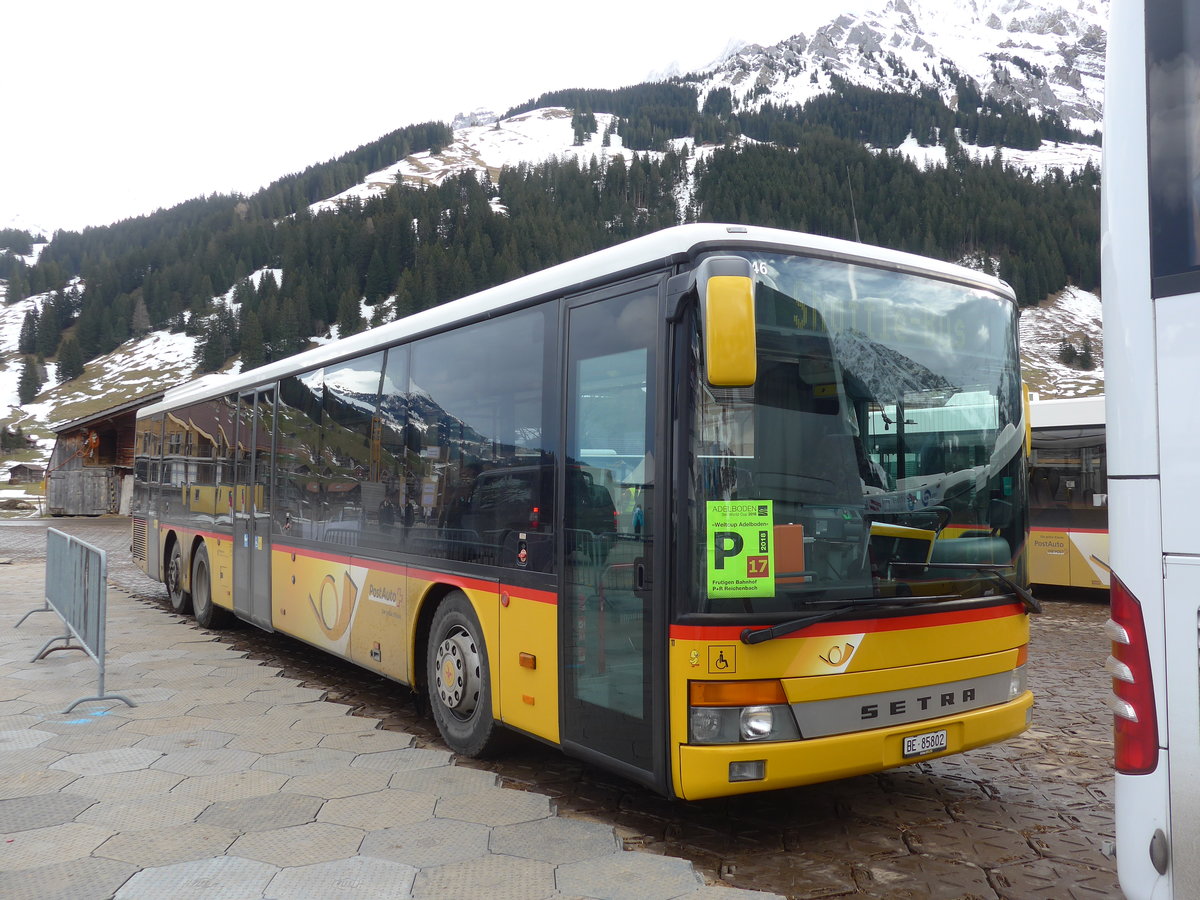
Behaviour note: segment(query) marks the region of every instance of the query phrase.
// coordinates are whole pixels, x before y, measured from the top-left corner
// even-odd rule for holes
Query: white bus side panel
[[[1167,675],[1164,656],[1163,578],[1159,508],[1159,482],[1155,479],[1117,479],[1109,478],[1110,504],[1111,562],[1113,570],[1140,602],[1148,638],[1160,747],[1167,738]],[[1149,849],[1156,829],[1169,834],[1170,796],[1167,763],[1169,758],[1164,750],[1157,770],[1149,775],[1116,775],[1115,793],[1116,815],[1116,846],[1121,887],[1129,899],[1170,897],[1170,880],[1159,876],[1151,863]]]
[[[1120,303],[1103,303],[1108,465],[1109,477],[1155,475],[1158,457],[1154,354],[1154,314],[1150,294],[1148,196],[1145,177],[1106,179],[1101,194],[1102,216],[1101,254],[1104,298],[1120,298]],[[1122,139],[1104,141],[1103,172],[1146,173],[1147,165],[1145,106],[1146,88],[1142,4],[1113,0],[1109,35],[1122,35],[1122,40],[1109,40],[1106,67],[1105,109],[1110,116],[1118,109],[1124,114]]]
[[[1165,579],[1168,749],[1171,796],[1170,861],[1174,897],[1200,898],[1200,788],[1196,777],[1200,770],[1200,654],[1197,647],[1200,634],[1200,557],[1168,557],[1165,566]]]
[[[1160,444],[1159,470],[1163,486],[1163,552],[1169,554],[1200,554],[1200,524],[1197,520],[1197,500],[1200,496],[1200,298],[1194,294],[1160,299],[1155,304],[1158,357],[1158,408]]]

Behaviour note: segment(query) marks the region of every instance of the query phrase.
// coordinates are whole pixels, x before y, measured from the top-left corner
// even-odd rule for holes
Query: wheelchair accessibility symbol
[[[736,645],[716,645],[708,647],[708,672],[714,674],[728,674],[736,672]]]

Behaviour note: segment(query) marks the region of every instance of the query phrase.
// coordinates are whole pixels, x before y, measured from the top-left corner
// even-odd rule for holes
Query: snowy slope
[[[956,72],[974,79],[983,91],[1020,102],[1035,111],[1053,111],[1084,132],[1100,126],[1107,0],[962,0],[954,5],[930,0],[885,0],[873,11],[858,17],[840,16],[808,37],[801,33],[772,47],[732,45],[722,58],[702,72],[685,76],[704,96],[714,88],[729,87],[740,104],[799,103],[830,89],[833,74],[864,86],[907,92],[931,84],[949,101],[956,96],[951,76]],[[95,412],[186,379],[194,373],[194,338],[160,331],[130,341],[106,357],[90,362],[83,378],[64,386],[53,386],[53,364],[48,365],[49,384],[33,404],[21,409],[16,396],[21,364],[15,345],[27,310],[47,299],[35,297],[0,309],[0,421],[18,421],[41,435],[46,454],[52,442],[48,426]],[[375,195],[395,184],[435,184],[465,168],[496,175],[502,166],[573,156],[582,162],[632,156],[615,134],[606,147],[601,138],[613,117],[597,113],[597,132],[581,146],[574,145],[570,110],[549,107],[503,119],[484,109],[455,119],[454,141],[437,154],[415,154],[371,175],[354,188],[314,205],[314,210],[334,207],[342,199]],[[1099,298],[1070,289],[1021,317],[1021,340],[1027,380],[1044,397],[1075,396],[1102,392],[1103,378]],[[1040,175],[1053,168],[1071,170],[1101,163],[1099,146],[1045,143],[1037,152],[1003,150],[1004,161]],[[1057,360],[1064,335],[1077,345],[1088,334],[1099,367],[1086,374]],[[924,166],[945,164],[942,147],[922,147],[911,137],[897,149]],[[16,221],[0,223],[48,235],[48,229]],[[993,148],[964,147],[979,159],[993,156]],[[692,162],[714,148],[693,147]]]

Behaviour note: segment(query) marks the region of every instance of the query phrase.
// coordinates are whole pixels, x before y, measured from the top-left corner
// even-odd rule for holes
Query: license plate
[[[903,754],[905,758],[938,752],[946,749],[948,745],[948,735],[946,729],[922,734],[909,736],[903,738]]]

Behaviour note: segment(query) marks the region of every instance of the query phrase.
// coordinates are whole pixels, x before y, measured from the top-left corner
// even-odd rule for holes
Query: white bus
[[[1115,763],[1116,849],[1121,886],[1130,898],[1200,897],[1200,634],[1200,537],[1190,499],[1200,496],[1200,468],[1197,464],[1200,353],[1200,4],[1178,0],[1112,0],[1106,88],[1102,247],[1110,516],[1111,620]]]

